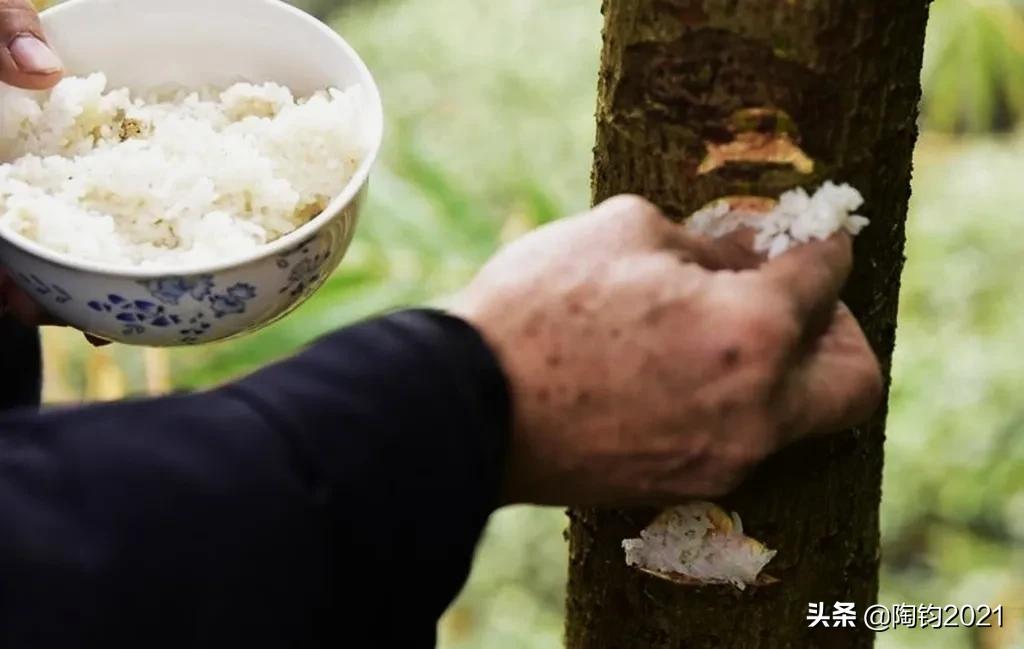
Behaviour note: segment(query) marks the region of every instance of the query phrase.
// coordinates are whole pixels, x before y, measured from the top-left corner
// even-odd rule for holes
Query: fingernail
[[[30,74],[49,74],[63,70],[63,64],[55,52],[46,43],[31,35],[20,35],[8,44],[8,48],[14,60],[20,71]]]

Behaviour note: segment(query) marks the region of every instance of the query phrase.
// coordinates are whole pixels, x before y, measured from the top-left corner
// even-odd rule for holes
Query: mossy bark
[[[594,182],[595,202],[623,192],[644,195],[677,219],[721,195],[774,196],[797,185],[812,189],[827,179],[851,183],[863,193],[871,225],[856,241],[856,266],[844,299],[858,316],[888,375],[894,341],[913,148],[915,142],[927,0],[604,0],[605,42],[602,60]],[[781,582],[740,592],[726,587],[683,587],[639,573],[624,564],[620,541],[635,535],[650,519],[654,511],[572,510],[567,642],[569,649],[847,649],[871,647],[874,638],[858,619],[856,629],[808,629],[808,603],[854,602],[859,614],[877,597],[882,454],[885,408],[863,427],[793,447],[764,465],[740,490],[720,503],[741,513],[749,533],[780,552],[766,571]],[[795,146],[815,164],[791,163]],[[730,152],[716,163],[707,156],[714,151]]]

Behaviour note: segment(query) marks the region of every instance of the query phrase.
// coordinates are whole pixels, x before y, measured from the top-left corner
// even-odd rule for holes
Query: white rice
[[[289,89],[275,84],[238,84],[226,89],[167,90],[134,97],[127,89],[108,90],[106,76],[101,73],[65,79],[47,94],[5,89],[0,97],[0,159],[11,162],[0,165],[0,232],[22,236],[69,257],[117,266],[173,269],[238,258],[296,229],[320,212],[349,182],[369,150],[368,129],[364,127],[361,88],[327,89],[297,101]]]
[[[774,208],[766,214],[752,214],[732,210],[726,201],[718,201],[693,214],[687,222],[689,230],[712,237],[721,237],[741,227],[751,227],[756,233],[754,245],[756,250],[773,258],[795,246],[815,239],[824,240],[842,229],[856,236],[869,224],[869,219],[852,213],[861,207],[864,201],[860,193],[847,184],[839,185],[828,180],[810,197],[801,187],[783,194]]]
[[[745,535],[740,518],[736,513],[729,514],[713,503],[697,501],[664,510],[653,522],[640,532],[640,538],[626,539],[622,543],[627,564],[658,575],[686,579],[697,584],[731,584],[742,590],[747,586],[758,583],[762,571],[776,554],[758,541]]]

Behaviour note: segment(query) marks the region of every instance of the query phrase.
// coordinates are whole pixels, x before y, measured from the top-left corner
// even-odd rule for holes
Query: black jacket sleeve
[[[207,393],[45,412],[21,411],[0,417],[0,647],[175,647],[432,647],[436,620],[465,581],[474,548],[487,518],[497,506],[509,420],[507,385],[495,358],[475,330],[462,321],[434,311],[405,311],[353,326],[321,340],[296,357]]]
[[[0,412],[14,408],[22,407],[39,406],[42,383],[39,335],[36,328],[25,327],[12,318],[0,317]]]

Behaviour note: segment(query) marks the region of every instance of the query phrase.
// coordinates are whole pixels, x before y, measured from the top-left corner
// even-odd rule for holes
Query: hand
[[[694,237],[666,219],[652,204],[635,197],[622,195],[587,213],[557,222],[528,235],[495,257],[460,297],[453,311],[475,325],[496,351],[511,384],[514,418],[505,494],[508,501],[552,505],[656,504],[729,493],[752,467],[783,446],[805,436],[838,430],[860,423],[876,408],[883,388],[879,365],[857,322],[838,298],[852,265],[851,241],[845,234],[803,246],[765,263],[735,237],[716,242]]]
[[[0,48],[0,82],[27,89],[40,90],[50,88],[60,80],[63,70],[61,61],[46,42],[35,8],[29,0],[0,0],[0,36],[5,47]],[[9,314],[27,325],[56,324],[28,295],[19,289],[0,266],[0,316]]]
[[[41,90],[50,88],[60,80],[63,70],[63,66],[58,56],[48,45],[33,3],[29,0],[0,0],[0,36],[5,47],[0,49],[0,82],[27,89]]]

